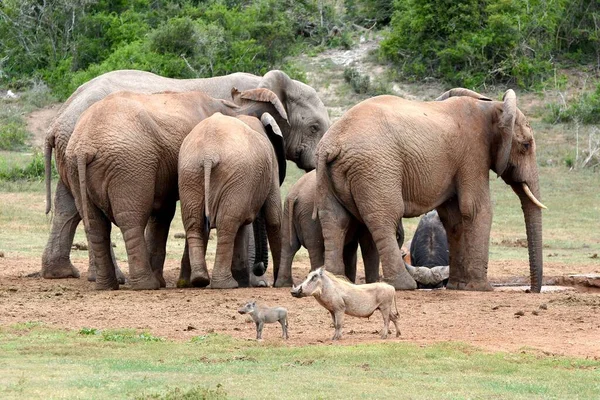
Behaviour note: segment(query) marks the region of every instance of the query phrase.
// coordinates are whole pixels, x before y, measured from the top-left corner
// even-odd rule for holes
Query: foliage
[[[339,21],[332,3],[318,0],[293,1],[259,0],[211,0],[202,2],[191,0],[166,1],[148,0],[121,0],[116,2],[89,0],[61,0],[40,3],[36,0],[6,0],[0,4],[0,81],[16,87],[26,85],[30,76],[42,77],[61,99],[65,99],[81,84],[103,73],[117,69],[133,68],[153,72],[164,76],[183,78],[207,77],[241,71],[262,74],[271,69],[285,67],[284,57],[298,52],[305,45],[326,44],[347,46],[351,41],[347,33],[341,39],[329,36],[329,30]]]
[[[164,340],[162,338],[154,336],[146,332],[138,333],[134,330],[128,329],[121,329],[117,330],[105,330],[101,332],[102,340],[110,342],[124,342],[128,343],[137,342],[161,342]]]
[[[475,87],[498,82],[513,84],[525,88],[536,88],[554,70],[557,56],[578,54],[579,59],[600,55],[599,28],[595,22],[600,16],[600,4],[584,0],[532,0],[525,2],[517,0],[462,0],[458,1],[438,0],[408,0],[396,1],[391,30],[381,45],[381,54],[394,63],[402,75],[415,79],[430,77],[441,78],[453,85]]]
[[[350,67],[346,67],[344,71],[344,80],[349,83],[355,93],[360,94],[365,94],[375,96],[389,93],[388,88],[384,84],[380,83],[373,83],[368,75],[362,75],[356,68]]]
[[[585,92],[583,93],[573,100],[563,105],[553,104],[549,105],[549,116],[553,122],[571,122],[576,121],[585,124],[600,124],[600,84],[598,84],[595,90],[591,92]]]
[[[8,121],[10,122],[3,121],[2,125],[0,125],[0,150],[19,150],[25,148],[28,137],[29,139],[29,134],[25,128],[24,124],[19,121]]]
[[[23,166],[15,165],[4,168],[0,168],[0,181],[18,181],[20,180],[35,181],[44,180],[45,164],[44,155],[36,150],[30,162]],[[57,178],[58,175],[53,161],[52,166],[52,175]]]
[[[346,13],[351,20],[358,24],[366,27],[381,26],[389,24],[393,11],[394,0],[345,0]]]

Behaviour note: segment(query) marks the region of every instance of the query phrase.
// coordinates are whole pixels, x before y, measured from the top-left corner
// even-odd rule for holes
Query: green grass
[[[465,398],[577,398],[581,399],[596,398],[600,388],[598,377],[599,361],[554,357],[524,351],[519,354],[499,353],[486,353],[461,343],[447,343],[425,346],[396,342],[377,344],[290,347],[282,345],[242,341],[227,336],[212,334],[187,342],[140,340],[106,341],[101,334],[83,334],[79,332],[54,330],[35,323],[0,328],[0,398],[17,398],[198,398],[184,395],[204,393],[208,398],[293,398],[297,399],[362,398],[460,399]]]

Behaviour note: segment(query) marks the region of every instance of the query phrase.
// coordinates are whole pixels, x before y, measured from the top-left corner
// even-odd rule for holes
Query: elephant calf
[[[300,178],[290,190],[284,204],[282,224],[282,244],[281,269],[273,286],[280,287],[293,285],[291,269],[294,256],[301,246],[305,247],[308,251],[312,271],[324,265],[324,246],[322,229],[318,218],[313,218],[316,187],[316,171],[311,171]],[[352,221],[352,227],[347,231],[343,254],[346,277],[355,282],[357,258],[357,248],[360,243],[365,271],[365,279],[367,283],[379,281],[379,258],[375,246],[367,229],[356,221]]]
[[[245,116],[231,117],[217,113],[198,124],[184,140],[180,149],[178,166],[179,190],[183,222],[188,243],[191,269],[191,283],[195,286],[205,286],[209,284],[213,288],[236,288],[238,284],[231,272],[234,243],[239,235],[243,234],[244,226],[253,222],[259,212],[264,216],[267,228],[267,234],[273,258],[274,271],[278,271],[281,251],[280,235],[281,207],[279,185],[285,176],[285,156],[283,140],[280,129],[272,116],[266,112],[259,118]],[[217,228],[218,237],[215,263],[211,279],[206,266],[205,255],[210,228]]]

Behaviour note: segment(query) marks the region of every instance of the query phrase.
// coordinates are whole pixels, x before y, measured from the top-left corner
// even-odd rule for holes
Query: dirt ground
[[[284,306],[289,310],[290,345],[329,344],[333,331],[329,313],[312,298],[297,299],[290,296],[289,289],[259,288],[227,290],[193,289],[178,289],[173,287],[178,275],[178,262],[169,260],[165,268],[168,288],[157,291],[133,292],[125,284],[120,291],[99,292],[85,279],[51,280],[25,277],[41,268],[39,259],[0,257],[0,326],[30,321],[41,321],[49,326],[77,330],[83,327],[102,329],[133,328],[148,331],[154,335],[177,340],[188,340],[195,336],[215,332],[249,340],[254,338],[255,328],[248,318],[237,313],[237,309],[247,300],[255,299],[266,304]],[[572,289],[564,292],[549,292],[541,294],[528,294],[521,291],[467,292],[446,290],[397,292],[397,302],[401,317],[401,337],[387,340],[424,344],[446,341],[461,341],[490,351],[531,351],[546,354],[568,355],[600,359],[600,292]],[[341,345],[379,341],[377,332],[381,329],[382,319],[377,312],[369,319],[346,317]],[[522,276],[527,270],[526,262],[492,262],[489,271],[497,271],[496,278],[491,274],[492,281],[511,281],[510,276]],[[281,342],[279,324],[266,325],[263,335],[266,342]],[[305,276],[309,269],[307,261],[294,264],[296,282]],[[598,272],[598,265],[578,267],[581,273]],[[545,271],[550,274],[561,270],[560,266],[549,263]],[[87,266],[82,262],[75,262],[84,277]]]

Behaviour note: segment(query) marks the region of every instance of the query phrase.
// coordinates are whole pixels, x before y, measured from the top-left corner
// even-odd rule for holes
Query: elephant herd
[[[177,285],[218,288],[266,285],[264,274],[268,264],[267,240],[272,253],[274,286],[292,286],[292,257],[301,245],[308,247],[312,270],[324,265],[329,272],[356,280],[356,251],[360,244],[367,283],[380,280],[379,263],[382,267],[382,279],[398,289],[415,289],[417,284],[401,257],[400,247],[405,239],[401,218],[418,216],[436,209],[445,232],[449,265],[448,289],[491,290],[487,277],[488,251],[492,212],[489,188],[490,168],[510,186],[521,200],[528,241],[532,292],[540,292],[542,277],[542,234],[540,193],[532,129],[516,104],[515,92],[507,90],[502,101],[494,101],[467,89],[453,89],[431,102],[408,101],[394,96],[380,96],[360,102],[331,126],[327,111],[314,89],[275,69],[261,77],[243,73],[203,79],[171,80],[148,72],[125,70],[106,73],[79,87],[63,105],[48,130],[45,149],[47,212],[51,210],[51,160],[53,151],[60,177],[56,189],[51,233],[42,258],[43,278],[80,277],[70,260],[70,250],[77,225],[82,219],[90,246],[89,280],[95,280],[97,289],[117,289],[125,280],[115,261],[110,240],[112,223],[121,229],[127,251],[130,287],[137,290],[166,287],[163,271],[170,225],[179,199],[187,238]],[[307,172],[291,190],[282,209],[279,187],[285,177],[286,158]],[[204,259],[210,229],[218,231],[216,260],[210,276]]]

